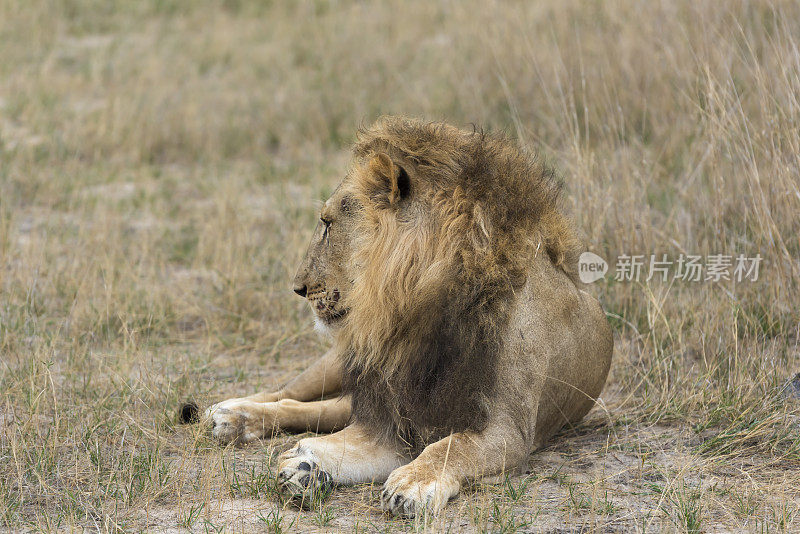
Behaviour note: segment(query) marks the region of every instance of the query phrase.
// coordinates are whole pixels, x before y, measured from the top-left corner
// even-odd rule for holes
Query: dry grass
[[[800,529],[800,440],[798,403],[783,401],[779,386],[800,368],[798,320],[800,250],[800,7],[794,2],[386,2],[279,2],[143,0],[139,2],[6,0],[0,4],[0,529],[202,531],[297,530],[657,531],[746,530],[765,532]],[[209,401],[277,386],[325,349],[312,332],[308,311],[287,289],[322,200],[340,180],[355,127],[383,113],[399,113],[506,131],[544,152],[562,170],[571,206],[594,251],[609,259],[621,253],[762,254],[761,277],[757,283],[598,283],[595,288],[616,325],[616,358],[601,408],[531,458],[530,474],[502,485],[471,488],[451,504],[446,515],[427,525],[388,520],[375,509],[377,489],[365,486],[342,490],[316,512],[299,513],[275,499],[271,477],[272,457],[291,437],[241,449],[220,449],[199,430],[175,426],[174,414],[181,399]]]

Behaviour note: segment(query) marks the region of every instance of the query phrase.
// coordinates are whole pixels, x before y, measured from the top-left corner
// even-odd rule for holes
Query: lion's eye
[[[323,241],[326,237],[327,239],[329,229],[332,221],[323,217],[320,217],[320,221],[324,224],[323,237]]]

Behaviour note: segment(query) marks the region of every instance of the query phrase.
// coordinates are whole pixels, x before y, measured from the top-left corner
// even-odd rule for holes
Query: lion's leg
[[[245,443],[264,437],[270,437],[279,430],[294,431],[331,432],[345,427],[350,418],[351,410],[351,403],[349,395],[320,401],[303,402],[287,399],[274,402],[259,403],[243,399],[233,399],[217,405],[212,414],[212,436],[224,443],[232,442]]]
[[[347,427],[343,430],[330,435],[302,439],[291,449],[280,456],[278,480],[282,493],[302,503],[310,503],[334,484],[351,484],[367,482],[382,482],[393,470],[409,461],[396,447],[381,444],[372,432],[356,423]]]
[[[381,497],[381,507],[394,515],[409,516],[419,515],[425,511],[435,513],[457,494],[464,482],[492,477],[517,469],[527,458],[529,451],[520,433],[510,424],[494,424],[481,433],[465,432],[455,433],[426,447],[420,455],[409,464],[399,467],[390,474],[385,484]]]
[[[277,428],[292,430],[299,426],[302,431],[311,427],[303,426],[304,417],[313,417],[322,410],[325,414],[331,411],[327,404],[315,403],[311,406],[298,408],[289,401],[307,401],[320,399],[325,395],[338,393],[341,389],[341,365],[335,352],[331,350],[279,390],[271,393],[261,393],[247,397],[227,399],[208,408],[205,413],[206,419],[211,426],[213,435],[224,442],[238,441],[245,442],[270,434],[276,426],[272,423],[278,419]],[[343,427],[343,424],[323,424],[319,431],[327,431]],[[339,417],[323,418],[324,421],[339,422]],[[293,415],[299,417],[300,422],[291,425]],[[347,406],[345,421],[349,418],[349,400]],[[343,404],[338,404],[336,410],[340,411],[344,410]],[[290,412],[292,416],[281,417],[281,414]],[[276,405],[277,401],[284,402],[280,407]]]
[[[277,392],[263,392],[242,398],[254,402],[272,402],[284,399],[291,399],[301,401],[317,400],[326,395],[338,393],[341,389],[341,364],[337,354],[334,350],[330,350],[308,368],[291,380]]]

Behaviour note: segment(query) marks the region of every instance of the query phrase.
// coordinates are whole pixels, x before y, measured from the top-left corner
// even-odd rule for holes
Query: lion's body
[[[344,400],[310,404],[303,419],[305,426],[315,413],[326,430],[345,426],[344,415],[351,415],[349,427],[334,435],[303,440],[283,457],[281,479],[283,490],[306,498],[327,481],[343,483],[387,479],[383,506],[394,513],[417,514],[423,506],[441,507],[467,479],[492,477],[526,463],[528,455],[567,423],[577,421],[591,409],[605,382],[612,354],[612,333],[598,302],[581,288],[576,275],[580,245],[570,224],[558,209],[559,186],[547,168],[505,139],[401,118],[386,118],[361,133],[355,148],[356,165],[326,204],[304,263],[297,275],[295,291],[309,299],[318,318],[329,327],[334,339],[333,353],[324,361],[328,373],[314,370],[277,395],[223,402],[210,412],[223,439],[268,433],[267,429],[300,419],[297,406],[279,399],[303,397],[305,401],[343,387]]]
[[[608,335],[608,324],[577,297],[575,279],[579,242],[556,206],[559,187],[550,170],[506,140],[444,126],[388,118],[361,134],[354,152],[364,160],[384,153],[408,173],[414,190],[409,203],[394,210],[373,199],[379,196],[384,186],[374,173],[357,173],[349,187],[364,210],[356,227],[358,246],[352,251],[356,274],[349,304],[349,318],[339,333],[340,352],[345,356],[344,390],[352,394],[355,419],[418,450],[456,431],[482,431],[491,419],[495,404],[512,384],[519,386],[516,398],[524,398],[537,379],[531,375],[521,382],[512,375],[535,368],[542,378],[552,365],[558,365],[558,354],[576,354],[583,345],[611,354],[608,338],[582,341],[579,322],[591,317],[594,328]],[[527,343],[517,324],[532,321]],[[548,292],[556,299],[541,300],[530,294]],[[592,378],[604,383],[607,368]],[[525,406],[524,415],[536,412],[536,406]],[[516,371],[504,373],[508,361]],[[600,388],[592,383],[595,398]],[[544,339],[548,331],[558,335]]]

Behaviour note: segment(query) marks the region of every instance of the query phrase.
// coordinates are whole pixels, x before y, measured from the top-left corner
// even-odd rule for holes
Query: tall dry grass
[[[277,505],[268,474],[274,443],[246,450],[220,450],[196,431],[174,426],[174,410],[183,398],[210,400],[277,385],[325,349],[311,329],[308,313],[287,289],[319,205],[344,173],[354,129],[384,113],[399,113],[507,132],[547,156],[563,175],[566,200],[593,250],[612,262],[620,254],[759,254],[764,258],[757,283],[601,282],[595,286],[618,334],[615,361],[602,409],[532,461],[532,475],[504,486],[469,490],[437,528],[489,530],[562,526],[634,530],[797,529],[800,454],[796,404],[780,396],[782,382],[800,370],[798,318],[800,253],[800,6],[793,2],[385,2],[134,2],[10,0],[0,3],[0,527],[54,530],[78,526],[101,530],[134,529],[413,529],[421,526],[387,521],[372,509],[373,489],[356,488],[320,512],[298,515]],[[581,478],[582,467],[565,476],[564,461],[576,458],[616,470]]]

